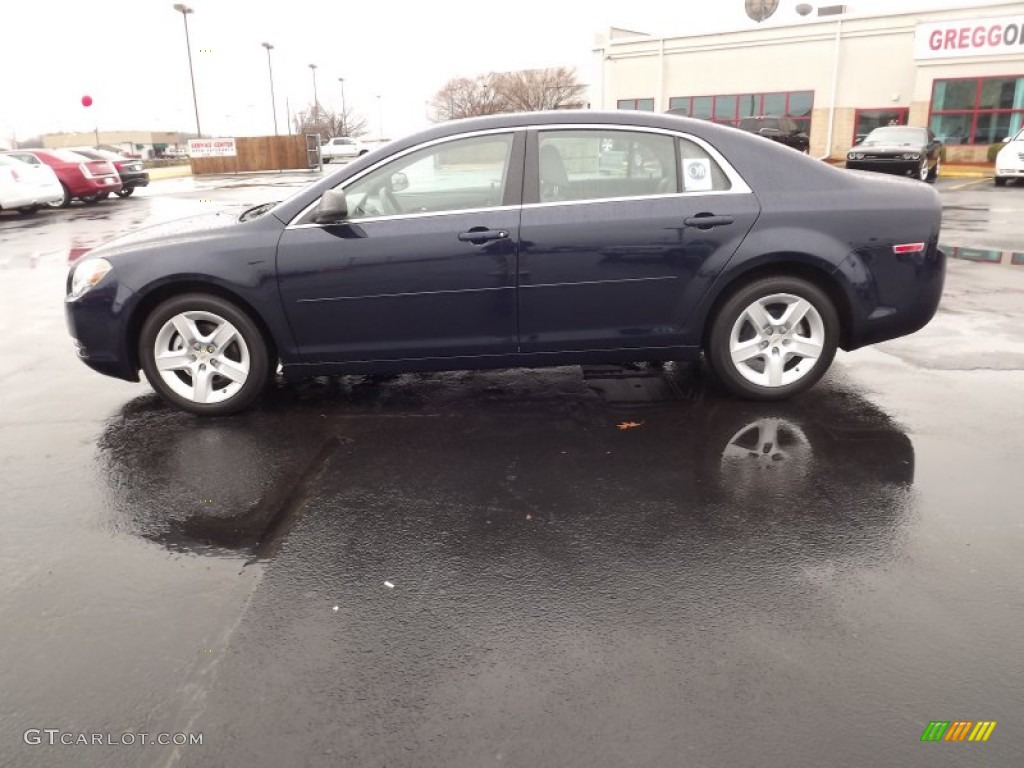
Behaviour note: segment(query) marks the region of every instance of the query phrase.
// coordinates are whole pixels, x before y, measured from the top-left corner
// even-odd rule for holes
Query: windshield
[[[902,126],[888,126],[875,129],[867,136],[864,142],[866,144],[885,143],[910,145],[911,144],[922,144],[926,142],[924,129]]]

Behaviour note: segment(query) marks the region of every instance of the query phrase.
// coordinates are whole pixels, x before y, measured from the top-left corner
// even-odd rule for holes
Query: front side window
[[[539,198],[541,202],[577,201],[677,193],[678,187],[673,139],[665,135],[640,132],[595,129],[541,131],[538,160],[540,181]]]
[[[617,108],[621,110],[650,111],[654,111],[654,98],[640,98],[638,99],[626,99],[617,101]]]
[[[458,211],[499,206],[503,203],[514,135],[507,133],[458,139],[424,148],[387,163],[345,187],[350,221],[371,217],[420,213]]]

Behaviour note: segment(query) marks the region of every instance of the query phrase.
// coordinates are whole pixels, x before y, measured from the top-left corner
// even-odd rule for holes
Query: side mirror
[[[319,224],[336,224],[344,222],[348,217],[348,210],[346,197],[344,191],[339,189],[331,189],[326,191],[315,208],[312,218],[313,222]]]
[[[400,192],[409,188],[409,181],[405,173],[401,172],[395,172],[391,178],[391,188],[393,192]]]
[[[1008,136],[1002,140],[1002,143],[1009,143],[1012,139],[1012,137]]]

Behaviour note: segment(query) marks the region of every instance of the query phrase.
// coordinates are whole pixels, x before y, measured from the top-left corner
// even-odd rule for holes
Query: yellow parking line
[[[991,178],[983,178],[981,179],[976,179],[949,187],[950,190],[958,190],[977,185],[984,183],[991,182]]]

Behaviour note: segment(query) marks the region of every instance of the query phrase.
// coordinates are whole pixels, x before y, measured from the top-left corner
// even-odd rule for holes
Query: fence
[[[295,169],[306,169],[317,166],[316,150],[310,151],[305,135],[285,136],[239,137],[235,139],[236,149],[236,157],[214,157],[192,158],[191,164],[193,175]]]

